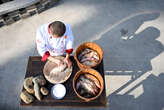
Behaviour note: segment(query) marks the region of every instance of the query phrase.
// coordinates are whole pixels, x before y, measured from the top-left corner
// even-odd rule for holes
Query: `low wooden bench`
[[[20,101],[20,105],[23,106],[48,106],[65,107],[106,107],[106,96],[105,87],[104,70],[103,61],[100,63],[96,69],[96,70],[100,72],[104,80],[104,89],[101,95],[95,100],[88,102],[86,102],[79,98],[75,93],[73,89],[73,78],[75,74],[79,71],[79,69],[72,55],[71,58],[71,59],[73,63],[73,71],[70,78],[65,82],[63,84],[65,85],[66,89],[66,95],[63,99],[59,100],[57,100],[51,97],[51,94],[47,95],[49,96],[44,96],[42,100],[40,101],[39,101],[36,99],[33,103],[29,104],[25,104],[21,99]],[[45,64],[46,63],[41,61],[41,57],[39,56],[30,56],[28,62],[27,68],[26,71],[25,78],[32,76],[36,76],[42,74],[43,74],[43,69]],[[47,81],[48,82],[46,86],[49,90],[50,91],[53,84],[52,84]],[[24,89],[23,87],[22,91]]]

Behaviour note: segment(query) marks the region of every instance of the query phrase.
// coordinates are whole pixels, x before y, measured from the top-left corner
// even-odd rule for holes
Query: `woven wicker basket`
[[[104,53],[102,48],[97,44],[93,42],[86,42],[82,44],[76,49],[75,57],[74,55],[74,57],[76,61],[78,66],[79,66],[80,69],[84,69],[89,68],[87,69],[91,68],[94,68],[98,66],[101,62],[103,58]],[[83,64],[79,62],[78,57],[78,56],[85,48],[89,48],[95,51],[99,54],[100,59],[98,63],[92,66],[84,65]]]
[[[104,82],[102,77],[99,72],[93,69],[85,69],[78,71],[74,77],[73,80],[73,88],[78,97],[83,100],[87,102],[93,100],[97,99],[101,94],[104,88]],[[91,74],[96,77],[99,81],[100,83],[100,87],[101,85],[99,93],[94,97],[90,98],[86,98],[82,96],[77,92],[76,87],[76,82],[80,75],[87,73]]]

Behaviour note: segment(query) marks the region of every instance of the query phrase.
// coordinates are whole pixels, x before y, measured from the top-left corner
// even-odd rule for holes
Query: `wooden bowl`
[[[102,48],[97,44],[93,42],[86,42],[82,44],[81,44],[76,50],[74,58],[76,60],[77,64],[78,65],[80,69],[84,69],[89,68],[87,69],[91,68],[94,68],[98,66],[101,62],[103,58],[104,53]],[[98,63],[92,66],[85,65],[81,63],[80,62],[78,58],[79,54],[86,48],[89,48],[97,52],[100,58]]]
[[[51,83],[53,84],[62,83],[63,83],[67,80],[69,80],[67,79],[71,76],[72,72],[72,67],[70,67],[65,70],[67,72],[62,72],[60,75],[60,73],[55,76],[56,75],[51,75],[51,71],[58,65],[50,61],[47,61],[45,65],[44,64],[43,73],[46,79],[47,80]],[[54,57],[62,60],[64,60],[64,57],[60,56],[58,56]]]
[[[73,80],[73,88],[77,96],[81,99],[87,102],[93,100],[97,99],[101,94],[104,88],[104,82],[102,77],[100,73],[97,71],[93,69],[84,69],[79,71],[78,71],[74,77]],[[101,88],[100,86],[100,91],[99,92],[95,97],[87,98],[84,97],[79,94],[76,89],[76,82],[80,75],[84,74],[87,73],[88,75],[88,73],[94,76],[99,80],[100,84]]]

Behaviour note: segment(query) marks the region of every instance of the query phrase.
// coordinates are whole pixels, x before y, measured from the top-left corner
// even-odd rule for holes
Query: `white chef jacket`
[[[63,36],[58,38],[54,38],[49,34],[48,29],[49,24],[46,24],[42,25],[42,26],[38,28],[36,35],[36,41],[38,53],[42,56],[44,55],[47,50],[49,52],[51,56],[57,56],[64,55],[66,54],[66,50],[71,49],[73,49],[73,42],[74,40],[72,32],[70,25],[66,24],[65,23],[66,29],[66,31]]]

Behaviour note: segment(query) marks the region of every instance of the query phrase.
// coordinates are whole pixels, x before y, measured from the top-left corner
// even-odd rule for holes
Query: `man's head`
[[[49,26],[50,33],[53,37],[57,38],[55,37],[59,37],[63,36],[66,30],[65,24],[59,21],[54,21],[56,22],[52,22]]]

